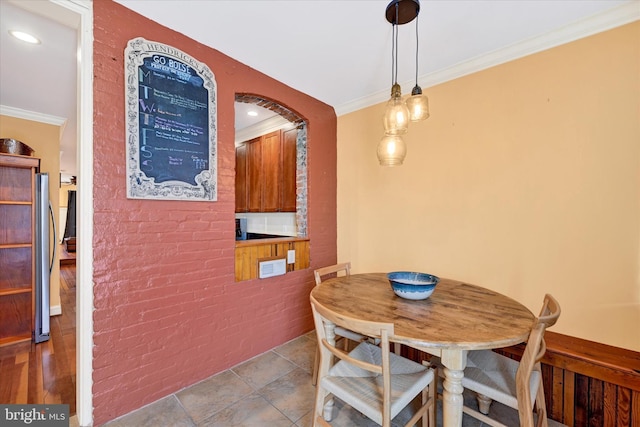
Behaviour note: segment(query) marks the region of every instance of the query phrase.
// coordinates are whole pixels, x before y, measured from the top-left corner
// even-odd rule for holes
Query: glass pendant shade
[[[377,146],[377,156],[381,166],[399,166],[403,164],[407,150],[405,143],[400,135],[407,134],[409,121],[421,121],[429,117],[428,102],[427,97],[422,95],[421,88],[417,85],[418,75],[418,32],[417,19],[420,9],[420,0],[391,0],[386,10],[387,21],[392,24],[393,31],[392,54],[392,79],[391,98],[387,103],[383,118],[385,135]],[[416,84],[410,97],[405,102],[402,98],[401,87],[397,82],[398,72],[398,26],[410,22],[416,18]]]
[[[402,164],[406,155],[406,146],[402,138],[397,135],[385,135],[377,146],[377,155],[380,165],[385,166],[398,166]]]
[[[415,122],[426,120],[429,116],[429,107],[428,100],[427,96],[422,94],[422,89],[417,85],[413,88],[411,96],[407,98],[406,102],[410,115],[410,121]]]
[[[391,97],[387,104],[383,120],[385,135],[399,135],[407,133],[409,121],[409,110],[406,104],[402,99],[400,85],[396,83],[392,86]]]

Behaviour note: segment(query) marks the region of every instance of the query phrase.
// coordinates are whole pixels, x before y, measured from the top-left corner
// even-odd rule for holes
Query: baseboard
[[[52,316],[61,315],[62,313],[61,305],[57,305],[55,306],[50,306],[50,316]]]

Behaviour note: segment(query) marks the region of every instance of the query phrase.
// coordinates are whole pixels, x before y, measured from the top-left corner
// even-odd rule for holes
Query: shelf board
[[[11,244],[0,244],[0,249],[5,249],[24,248],[29,248],[33,245],[30,243],[15,243]]]
[[[0,289],[0,297],[3,296],[20,294],[29,293],[32,291],[31,287],[20,287],[18,288],[10,288]]]
[[[0,200],[0,205],[31,205],[34,203],[31,201],[24,201],[6,200]]]

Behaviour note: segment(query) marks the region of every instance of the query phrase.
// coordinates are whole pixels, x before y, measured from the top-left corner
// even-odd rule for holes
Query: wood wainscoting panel
[[[551,418],[557,421],[561,419],[563,423],[566,422],[568,426],[572,426],[575,424],[574,419],[575,379],[575,374],[563,369],[558,373],[563,378],[564,384],[564,388],[559,390],[559,394],[549,394],[545,393],[545,403],[549,403],[557,401],[561,401],[563,404],[561,408],[561,412],[557,415],[557,418]],[[546,385],[547,379],[543,374],[543,381]]]
[[[544,334],[547,350],[541,362],[546,405],[549,418],[571,427],[640,427],[640,353],[548,331]],[[427,353],[403,346],[401,351],[404,356],[419,362],[431,359]],[[521,344],[516,346],[493,350],[516,360],[520,359],[525,346]]]
[[[581,427],[586,426],[640,426],[640,353],[587,340],[547,331],[545,335],[547,351],[541,361],[548,417],[569,426]],[[517,360],[521,357],[524,344],[495,351]]]
[[[564,377],[564,370],[558,368],[545,366],[542,369],[549,369],[550,372],[543,373],[543,377],[548,377],[552,378],[551,384],[544,383],[545,387],[545,396],[548,395],[564,396],[563,393],[565,384]],[[550,418],[557,419],[562,417],[564,404],[564,397],[562,399],[549,402],[549,406],[546,407]],[[547,387],[551,387],[551,391],[549,392]]]
[[[310,258],[309,253],[310,249],[309,240],[297,238],[289,239],[279,239],[265,239],[244,241],[236,243],[235,254],[235,281],[242,281],[258,278],[258,263],[260,259],[282,257],[286,258],[289,250],[295,250],[295,262],[292,264],[287,264],[287,273],[304,269],[309,268],[310,262]]]

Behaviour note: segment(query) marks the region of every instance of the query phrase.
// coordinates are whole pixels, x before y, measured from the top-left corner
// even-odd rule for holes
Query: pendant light
[[[406,155],[406,145],[400,135],[385,135],[378,145],[377,154],[381,166],[401,166]]]
[[[414,122],[425,121],[429,116],[429,105],[427,96],[422,94],[422,90],[418,83],[418,73],[419,51],[418,46],[419,46],[418,23],[419,19],[417,16],[416,19],[416,83],[411,93],[411,96],[407,98],[406,102],[409,112],[411,121]]]
[[[402,99],[401,88],[397,81],[397,61],[398,45],[397,47],[398,33],[397,21],[399,10],[399,3],[396,2],[394,19],[392,23],[393,29],[392,52],[392,80],[391,97],[386,106],[385,113],[383,117],[383,122],[386,135],[399,135],[404,134],[408,131],[409,117],[409,110]]]
[[[386,106],[383,122],[385,133],[377,148],[377,155],[380,165],[387,166],[397,166],[402,164],[406,154],[406,145],[400,135],[407,133],[411,117],[409,108],[402,98],[401,88],[397,81],[398,26],[410,22],[418,16],[420,5],[419,0],[393,0],[388,5],[385,13],[387,21],[392,24],[392,80],[391,97]]]

